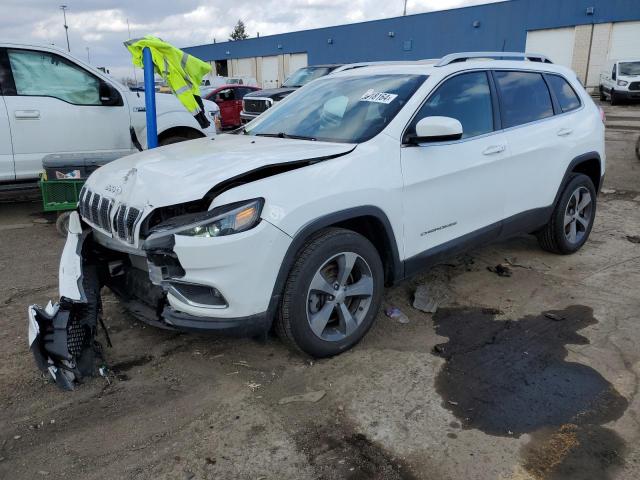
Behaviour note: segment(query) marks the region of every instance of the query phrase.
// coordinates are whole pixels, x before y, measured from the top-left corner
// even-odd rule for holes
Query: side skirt
[[[529,234],[535,232],[547,223],[553,211],[553,205],[520,213],[501,221],[482,228],[437,246],[404,260],[404,267],[405,279],[457,255],[493,242],[504,240],[522,234]]]

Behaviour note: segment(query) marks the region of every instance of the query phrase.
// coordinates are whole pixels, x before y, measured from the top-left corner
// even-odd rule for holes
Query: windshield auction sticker
[[[360,99],[360,101],[374,102],[376,103],[389,104],[399,95],[395,94],[392,94],[384,92],[376,92],[372,89],[366,91]]]

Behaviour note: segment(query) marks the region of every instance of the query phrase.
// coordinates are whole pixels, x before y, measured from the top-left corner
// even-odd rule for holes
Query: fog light
[[[181,301],[190,305],[211,308],[223,308],[228,306],[226,300],[219,290],[213,287],[209,286],[178,282],[171,282],[169,291],[177,298]]]

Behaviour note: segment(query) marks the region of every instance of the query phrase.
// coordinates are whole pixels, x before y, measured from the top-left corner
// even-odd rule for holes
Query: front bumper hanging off
[[[61,388],[69,390],[84,377],[96,375],[96,358],[102,358],[102,348],[95,338],[101,310],[100,288],[105,285],[116,295],[128,312],[139,320],[160,328],[185,331],[212,331],[237,336],[264,335],[270,327],[270,319],[267,311],[243,316],[211,316],[222,310],[209,309],[204,315],[191,314],[172,305],[167,296],[176,294],[175,287],[185,284],[177,283],[182,269],[170,252],[159,249],[144,251],[146,256],[132,255],[108,248],[96,241],[94,231],[83,225],[77,212],[72,212],[69,221],[69,231],[59,267],[59,282],[60,298],[58,302],[51,302],[44,308],[34,304],[28,308],[29,326],[29,346],[41,371],[49,374]]]
[[[69,231],[59,267],[59,280],[60,300],[56,303],[49,302],[44,309],[37,305],[28,306],[29,346],[35,358],[36,364],[41,371],[48,372],[59,387],[66,390],[72,390],[76,382],[80,382],[82,377],[94,375],[95,355],[101,351],[95,340],[97,315],[89,315],[89,311],[99,312],[99,298],[93,297],[94,305],[90,305],[83,285],[95,284],[96,278],[88,283],[83,273],[81,261],[82,251],[85,236],[77,213],[73,212],[69,220]]]

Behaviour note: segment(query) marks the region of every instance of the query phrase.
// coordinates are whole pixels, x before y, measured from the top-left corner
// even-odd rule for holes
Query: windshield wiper
[[[257,133],[253,135],[257,136],[272,137],[281,138],[294,139],[305,140],[316,141],[315,137],[288,134],[284,132],[277,133]]]

